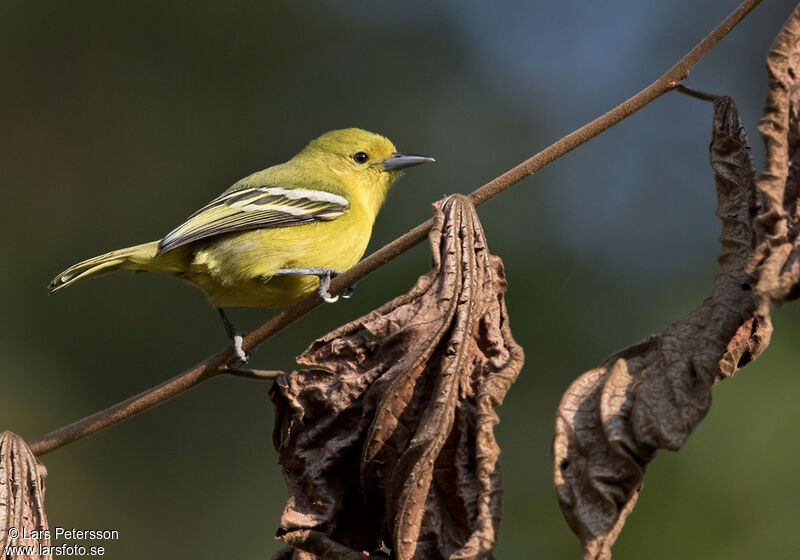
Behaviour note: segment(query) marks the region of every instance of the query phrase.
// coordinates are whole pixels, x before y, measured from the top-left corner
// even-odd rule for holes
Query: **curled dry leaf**
[[[759,309],[762,314],[768,314],[770,302],[780,303],[800,297],[800,6],[799,4],[776,38],[767,57],[768,79],[768,91],[766,107],[759,128],[765,143],[767,154],[765,168],[758,181],[764,207],[757,219],[759,244],[749,270],[757,277],[756,291],[759,298]]]
[[[44,507],[44,500],[46,469],[31,452],[23,438],[9,431],[0,434],[0,543],[5,551],[8,546],[32,546],[38,551],[50,546],[49,532]],[[37,553],[24,556],[36,560],[52,558],[50,553],[42,554]],[[9,532],[12,528],[16,530]]]
[[[293,547],[280,553],[286,558],[358,558],[390,555],[401,560],[489,558],[496,541],[501,511],[501,485],[498,459],[500,451],[492,431],[498,420],[495,411],[523,364],[523,353],[510,334],[504,299],[506,284],[501,259],[490,254],[473,205],[466,197],[455,195],[435,205],[435,224],[430,234],[434,269],[420,278],[410,292],[315,341],[297,360],[310,368],[279,379],[272,397],[277,408],[274,439],[290,495],[277,536]]]
[[[747,139],[732,99],[725,97],[716,99],[710,157],[716,180],[718,203],[717,214],[722,222],[720,266],[710,297],[684,319],[605,360],[603,364],[579,377],[567,390],[558,410],[554,448],[554,471],[557,494],[564,516],[584,545],[584,558],[610,558],[610,548],[636,501],[646,465],[660,448],[675,450],[681,447],[711,406],[711,386],[758,356],[768,343],[771,332],[769,317],[758,316],[750,278],[745,270],[755,247],[753,217],[757,211],[755,175]]]

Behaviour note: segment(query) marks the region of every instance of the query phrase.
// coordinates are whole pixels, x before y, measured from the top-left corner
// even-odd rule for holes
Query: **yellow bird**
[[[434,161],[431,157],[400,153],[386,137],[355,128],[327,132],[313,141],[290,160],[245,177],[195,213],[160,240],[110,252],[75,264],[54,278],[48,287],[52,293],[76,282],[120,269],[141,270],[166,273],[189,282],[203,291],[219,311],[238,358],[248,360],[241,347],[242,337],[226,317],[223,307],[276,307],[289,305],[316,291],[327,302],[337,301],[328,292],[331,276],[355,264],[362,257],[370,238],[373,224],[389,190],[403,168]]]

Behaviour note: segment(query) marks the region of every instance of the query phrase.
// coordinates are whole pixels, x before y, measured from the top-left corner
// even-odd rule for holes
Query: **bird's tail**
[[[158,272],[179,272],[180,269],[170,253],[157,257],[159,242],[155,241],[114,251],[77,263],[55,277],[48,286],[50,292],[54,292],[81,280],[92,278],[114,271],[124,269],[153,271]]]

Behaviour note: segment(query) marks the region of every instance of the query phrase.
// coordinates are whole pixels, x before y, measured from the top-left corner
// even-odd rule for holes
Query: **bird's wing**
[[[187,220],[164,237],[159,246],[158,254],[162,254],[173,249],[198,240],[222,234],[255,229],[285,227],[333,219],[346,213],[350,207],[348,199],[341,195],[323,190],[269,186],[256,186],[226,192],[192,215]]]

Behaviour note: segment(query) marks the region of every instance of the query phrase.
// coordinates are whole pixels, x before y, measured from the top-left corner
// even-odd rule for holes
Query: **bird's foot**
[[[332,278],[339,272],[329,268],[325,274],[319,276],[319,283],[318,294],[326,303],[333,303],[338,302],[339,296],[332,296],[329,292],[330,283]]]
[[[232,342],[232,348],[234,353],[238,360],[238,362],[234,365],[234,369],[235,369],[244,364],[248,363],[250,356],[243,349],[243,340],[244,336],[241,332],[236,331],[231,338]]]
[[[233,353],[237,357],[238,361],[234,366],[234,369],[248,362],[250,356],[243,350],[243,340],[247,333],[244,333],[235,328],[235,327],[230,321],[222,308],[218,308],[219,314],[223,322],[227,336],[231,340]]]
[[[319,282],[318,294],[326,303],[335,303],[341,297],[331,295],[329,291],[331,279],[344,271],[323,267],[312,267],[308,268],[301,268],[279,269],[272,276],[298,275],[311,275],[318,276]],[[346,299],[352,296],[355,286],[351,286],[344,291],[340,296]]]

